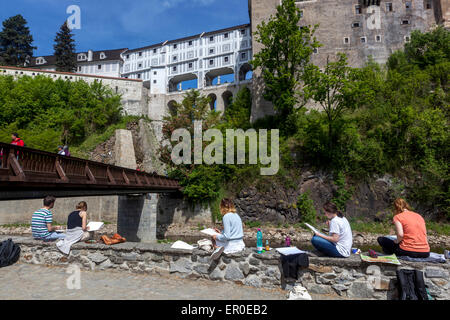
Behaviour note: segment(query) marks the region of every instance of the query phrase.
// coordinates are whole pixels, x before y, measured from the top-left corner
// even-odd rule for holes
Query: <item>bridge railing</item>
[[[50,184],[51,183],[57,183],[75,185],[92,185],[127,188],[147,188],[180,189],[179,185],[177,181],[154,173],[148,173],[101,163],[96,162],[73,157],[64,156],[53,153],[2,143],[0,143],[0,181],[19,182],[28,183],[26,182]]]

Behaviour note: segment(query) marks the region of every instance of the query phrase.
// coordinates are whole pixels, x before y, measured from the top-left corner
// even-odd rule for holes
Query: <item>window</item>
[[[138,68],[142,68],[142,63],[139,63]]]
[[[246,35],[246,30],[245,29],[241,29],[240,32],[241,35]]]
[[[172,59],[172,61],[177,61],[177,57],[175,54]]]
[[[242,52],[244,53],[241,53],[241,60],[245,60],[247,57],[247,56],[246,52]]]
[[[156,84],[157,82],[157,80],[153,80],[153,83]]]
[[[83,61],[87,59],[85,54],[79,54],[78,57],[78,61]]]
[[[426,4],[425,5],[426,9],[432,9],[432,1],[430,0],[426,0]]]
[[[100,54],[100,59],[105,59],[106,57],[105,53],[103,52],[101,53]]]
[[[401,23],[402,25],[406,25],[410,24],[409,20],[405,19],[404,20],[403,19]]]
[[[155,71],[152,73],[155,75],[157,75],[157,72]]]
[[[406,9],[411,9],[412,8],[412,4],[411,1],[406,1],[405,4]]]
[[[356,5],[355,8],[355,14],[362,14],[362,10],[360,5]]]
[[[405,42],[410,42],[410,37],[409,36],[405,36],[404,38]]]
[[[352,25],[353,29],[354,28],[360,27],[360,22],[354,22]]]
[[[344,40],[344,44],[349,44],[350,42],[350,41],[349,37],[345,37]]]
[[[316,48],[314,48],[313,51],[314,54],[317,54],[318,53],[318,49]]]
[[[209,50],[209,54],[214,54],[214,48],[210,48]]]
[[[229,62],[229,57],[224,57],[224,62],[227,63]]]
[[[98,70],[101,70],[102,69],[102,65],[98,65]]]
[[[139,79],[141,79],[141,74],[138,74],[137,77]]]
[[[304,14],[303,10],[300,10],[300,18],[303,18]]]
[[[376,42],[381,42],[381,37],[382,36],[378,35],[376,37]]]
[[[361,37],[361,39],[360,37],[361,43],[366,43],[366,37]]]
[[[177,71],[177,67],[175,66],[171,69],[175,72]]]
[[[386,11],[388,12],[392,12],[393,10],[393,4],[391,3],[386,3]]]
[[[177,49],[177,44],[174,44],[173,47],[173,49]]]
[[[82,67],[80,65],[78,68],[79,73],[80,72],[82,71]]]
[[[139,52],[139,57],[142,57],[142,52]]]
[[[129,59],[130,57],[130,55],[128,53],[126,56],[126,59]]]
[[[225,39],[228,39],[229,38],[229,34],[227,33],[225,33],[224,36]]]
[[[193,41],[192,40],[188,42],[188,45],[191,46],[193,45]]]
[[[157,49],[155,49],[157,48],[153,49],[153,53],[156,54],[157,53]]]
[[[214,36],[211,36],[209,39],[210,42],[214,42]]]
[[[210,60],[209,61],[209,65],[214,65],[214,60],[212,59]]]

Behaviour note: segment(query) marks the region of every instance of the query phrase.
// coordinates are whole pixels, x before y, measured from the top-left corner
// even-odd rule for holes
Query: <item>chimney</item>
[[[88,52],[88,61],[93,61],[93,52],[94,51],[90,50]]]

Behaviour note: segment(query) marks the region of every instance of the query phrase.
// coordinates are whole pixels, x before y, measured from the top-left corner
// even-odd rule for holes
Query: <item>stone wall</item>
[[[68,215],[75,210],[77,204],[81,201],[86,201],[88,205],[88,215],[90,220],[95,221],[102,221],[116,223],[117,221],[117,217],[118,205],[117,196],[103,196],[101,197],[86,197],[64,198],[58,198],[55,203],[55,206],[52,210],[54,222],[62,223],[66,223]],[[31,220],[32,214],[43,206],[43,199],[37,199],[35,200],[5,201],[0,202],[0,225],[17,224],[30,224]]]
[[[442,265],[402,262],[402,266],[366,264],[361,261],[359,256],[354,255],[346,259],[314,257],[309,257],[309,268],[300,270],[298,280],[285,279],[281,270],[279,255],[275,250],[268,253],[257,254],[254,248],[247,248],[241,253],[227,255],[223,254],[218,261],[210,263],[209,253],[196,249],[192,253],[184,250],[171,249],[169,244],[161,244],[125,243],[112,246],[80,243],[74,245],[68,257],[59,252],[54,243],[44,243],[26,238],[17,237],[12,239],[20,245],[22,250],[20,262],[25,263],[65,267],[74,263],[86,270],[100,270],[113,269],[141,273],[154,273],[194,279],[202,278],[214,281],[229,281],[259,288],[282,288],[288,290],[297,283],[302,284],[312,293],[323,294],[330,294],[355,299],[388,300],[397,298],[396,279],[396,269],[401,268],[412,268],[424,271],[425,282],[431,295],[437,300],[450,299],[450,289],[449,278],[450,266],[448,262]]]

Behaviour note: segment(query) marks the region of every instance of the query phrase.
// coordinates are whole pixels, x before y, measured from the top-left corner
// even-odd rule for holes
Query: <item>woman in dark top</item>
[[[87,203],[83,201],[76,206],[76,210],[69,214],[67,226],[66,237],[63,241],[60,241],[56,244],[59,250],[66,254],[69,254],[71,246],[75,243],[80,241],[84,241],[89,239],[90,235],[88,231],[90,227],[87,227]]]

